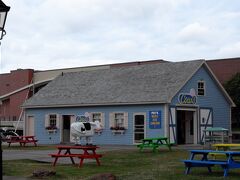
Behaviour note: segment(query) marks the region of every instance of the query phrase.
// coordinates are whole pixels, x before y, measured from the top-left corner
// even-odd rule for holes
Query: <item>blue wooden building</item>
[[[204,60],[195,60],[197,61],[175,62],[163,62],[155,64],[146,64],[122,67],[114,67],[107,69],[94,70],[82,72],[67,73],[60,75],[23,104],[25,111],[25,135],[35,135],[41,144],[50,144],[67,143],[71,142],[70,128],[70,124],[75,121],[76,116],[84,114],[88,112],[92,121],[99,120],[103,126],[102,132],[96,132],[93,139],[95,144],[121,144],[130,145],[138,143],[144,138],[151,137],[164,136],[169,137],[172,143],[181,144],[197,144],[202,142],[203,134],[203,130],[207,127],[222,127],[231,130],[231,107],[235,105],[209,68]],[[52,129],[48,126],[56,126],[56,129]]]

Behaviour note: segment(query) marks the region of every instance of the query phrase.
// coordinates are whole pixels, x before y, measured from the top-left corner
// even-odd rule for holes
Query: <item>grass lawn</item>
[[[184,175],[184,165],[181,160],[189,158],[189,153],[185,150],[174,150],[170,152],[165,149],[161,149],[160,152],[154,153],[150,151],[139,152],[136,148],[136,150],[123,150],[107,152],[102,153],[104,156],[100,159],[101,163],[101,166],[97,166],[95,162],[86,163],[80,168],[74,166],[70,164],[58,164],[55,168],[49,163],[42,163],[35,161],[29,160],[25,160],[3,161],[3,169],[4,175],[10,176],[31,177],[33,171],[38,169],[55,170],[57,175],[48,179],[90,179],[94,175],[102,173],[111,173],[117,176],[117,179],[135,180],[157,180],[172,179],[176,180],[185,179],[199,180],[206,179],[223,179],[223,170],[218,166],[212,168],[213,173],[209,174],[207,168],[193,168],[189,175]],[[239,179],[240,175],[240,170],[239,169],[235,170],[230,170],[228,179]]]

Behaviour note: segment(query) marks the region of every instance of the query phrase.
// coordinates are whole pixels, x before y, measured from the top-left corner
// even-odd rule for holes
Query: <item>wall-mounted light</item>
[[[1,41],[3,37],[6,33],[5,29],[4,29],[7,16],[8,12],[10,9],[10,7],[5,5],[1,0],[0,1],[0,39]]]

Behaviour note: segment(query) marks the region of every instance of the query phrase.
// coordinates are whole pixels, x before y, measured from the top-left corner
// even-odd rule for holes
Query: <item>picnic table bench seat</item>
[[[221,150],[225,151],[232,150],[239,150],[240,146],[240,144],[233,144],[229,143],[231,144],[225,143],[220,144],[222,143],[218,144],[212,144],[212,147],[216,149],[215,150],[219,151]],[[212,153],[208,153],[215,158],[219,157],[223,157],[227,155],[226,154]]]
[[[234,151],[222,151],[204,150],[190,150],[190,159],[182,161],[185,163],[186,170],[185,168],[185,174],[189,174],[191,168],[196,167],[207,167],[209,172],[212,172],[211,167],[213,167],[215,165],[219,165],[223,168],[224,172],[224,177],[228,176],[228,173],[230,169],[240,168],[240,163],[238,159],[234,159],[237,157],[240,157],[240,152]],[[208,159],[208,155],[212,153],[217,154],[221,154],[225,155],[226,158],[224,160],[222,159]],[[199,156],[202,157],[201,160],[195,159],[194,160],[195,156]]]
[[[154,151],[160,146],[156,144],[140,144],[136,146],[141,150],[143,150],[145,148],[149,148],[153,150]]]
[[[12,143],[19,143],[21,147],[22,145],[24,146],[28,143],[33,143],[36,147],[37,145],[38,140],[33,137],[35,136],[11,136],[10,138],[5,141],[8,143],[8,146],[9,148]]]
[[[170,151],[171,149],[171,145],[173,144],[170,144],[168,138],[166,137],[157,137],[155,138],[146,138],[142,140],[142,143],[137,145],[137,146],[140,150],[141,151],[145,148],[150,148],[154,151],[156,151],[156,149],[162,146],[165,146],[169,148]]]
[[[87,154],[89,155],[83,154],[48,154],[52,157],[72,157],[83,158],[87,159],[98,158],[102,157],[102,154]]]
[[[219,160],[210,160],[206,161],[198,160],[183,160],[184,163],[188,165],[187,166],[196,167],[194,166],[199,167],[201,164],[203,167],[207,167],[217,165],[227,165],[228,163],[227,161],[221,160],[223,161]]]
[[[80,159],[79,166],[77,167],[81,167],[83,164],[84,159],[95,159],[98,166],[100,166],[100,162],[99,157],[100,159],[103,155],[102,154],[98,154],[95,152],[97,148],[100,148],[96,146],[57,146],[58,152],[59,153],[51,154],[48,155],[55,159],[53,163],[53,166],[55,166],[58,160],[58,158],[70,158],[72,164],[75,164],[74,157]],[[71,150],[81,150],[84,152],[82,153],[71,153]]]

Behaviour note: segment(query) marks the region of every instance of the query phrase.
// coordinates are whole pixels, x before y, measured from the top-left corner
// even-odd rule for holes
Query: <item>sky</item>
[[[7,33],[3,38],[1,42],[0,53],[0,73],[7,73],[18,68],[27,69],[44,70],[98,65],[115,63],[161,59],[172,61],[182,61],[200,59],[218,59],[225,58],[240,57],[240,0],[121,0],[2,0],[5,4],[11,7],[9,11],[5,28]]]

